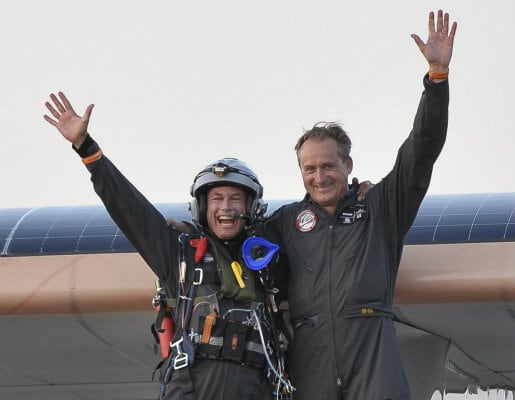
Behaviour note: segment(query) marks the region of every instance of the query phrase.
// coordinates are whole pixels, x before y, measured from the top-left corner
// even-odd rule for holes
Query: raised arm
[[[454,39],[457,27],[457,23],[453,22],[451,27],[449,27],[449,13],[444,14],[442,10],[438,10],[436,24],[434,12],[430,12],[428,24],[428,38],[425,44],[418,35],[412,34],[411,36],[428,62],[430,70],[430,76],[436,83],[446,78],[449,70],[449,66],[452,55]]]
[[[44,119],[49,123],[57,128],[64,138],[71,142],[76,149],[80,148],[87,136],[87,130],[90,118],[94,105],[90,104],[86,109],[84,115],[81,117],[75,112],[71,104],[65,95],[61,92],[58,93],[59,99],[55,94],[51,94],[50,97],[54,105],[49,102],[44,103],[46,107],[55,119],[52,118],[47,115],[44,115]]]

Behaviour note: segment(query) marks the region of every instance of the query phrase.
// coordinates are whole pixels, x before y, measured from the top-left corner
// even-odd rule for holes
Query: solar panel
[[[515,241],[515,193],[501,193],[495,194],[430,195],[425,198],[420,208],[417,216],[405,240],[405,244],[444,243],[481,242],[504,241]]]
[[[0,255],[7,256],[113,252],[134,252],[134,248],[112,220],[103,206],[88,206],[0,209]],[[515,192],[495,194],[427,195],[405,240],[406,244],[452,243],[506,241],[515,241]],[[155,205],[164,216],[171,216],[180,220],[190,220],[187,205],[167,204]],[[280,202],[275,201],[270,204],[272,209],[277,208]]]
[[[112,220],[103,206],[77,206],[73,207],[48,207],[40,208],[0,209],[0,255],[5,256],[64,254],[85,253],[134,252],[134,248]],[[182,217],[183,220],[188,216],[187,205],[181,206],[169,204],[156,205],[164,216]]]

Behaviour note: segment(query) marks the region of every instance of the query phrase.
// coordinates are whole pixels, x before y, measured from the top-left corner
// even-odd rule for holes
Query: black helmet
[[[243,162],[235,158],[224,158],[209,164],[197,174],[191,187],[190,193],[193,198],[190,204],[190,209],[193,221],[207,228],[207,193],[209,189],[218,186],[234,186],[241,187],[245,192],[247,196],[246,212],[247,222],[249,226],[256,218],[261,217],[266,210],[266,204],[262,201],[263,188],[259,182],[257,176],[249,166]]]

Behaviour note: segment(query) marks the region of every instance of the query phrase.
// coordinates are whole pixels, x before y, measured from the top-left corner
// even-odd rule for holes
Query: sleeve
[[[178,240],[168,226],[164,217],[124,176],[104,154],[86,165],[90,173],[94,189],[104,204],[110,216],[149,266],[159,278],[165,281],[177,281],[177,268],[173,268],[177,257],[177,246],[174,240]],[[100,149],[98,145],[89,135],[82,146],[76,151],[83,159],[97,153]]]
[[[400,148],[392,171],[385,177],[382,183],[388,215],[395,219],[394,224],[398,229],[397,236],[401,241],[408,231],[416,216],[419,207],[429,187],[433,166],[441,151],[445,142],[447,132],[448,118],[449,89],[447,80],[437,83],[431,82],[426,74],[424,78],[425,89],[421,97],[411,132]]]

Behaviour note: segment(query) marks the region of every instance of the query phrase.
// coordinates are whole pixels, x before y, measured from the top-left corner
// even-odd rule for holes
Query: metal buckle
[[[173,368],[176,369],[181,369],[188,366],[188,360],[189,362],[188,354],[183,352],[181,346],[182,341],[183,343],[183,338],[181,337],[180,339],[175,342],[171,343],[171,348],[176,348],[177,354],[174,359],[173,364]]]
[[[199,285],[202,283],[203,279],[203,269],[201,268],[195,268],[194,271],[194,278],[192,284],[195,285]],[[198,273],[198,280],[195,280],[195,279],[197,276],[197,271]]]
[[[181,369],[188,366],[188,355],[185,353],[181,353],[183,354],[179,354],[175,357],[173,365],[175,370]]]

